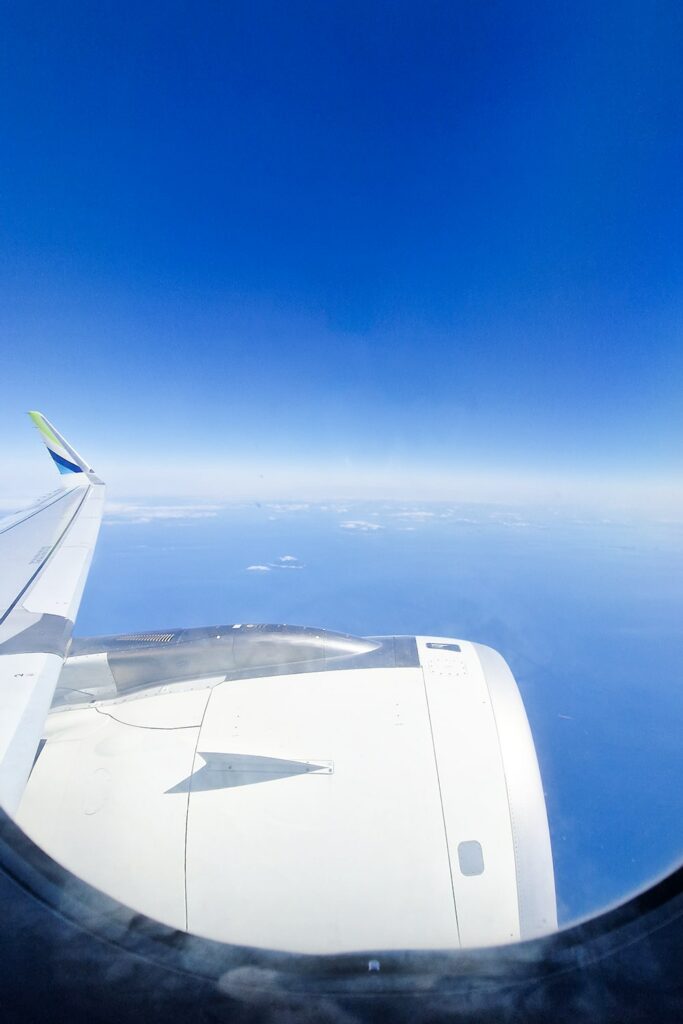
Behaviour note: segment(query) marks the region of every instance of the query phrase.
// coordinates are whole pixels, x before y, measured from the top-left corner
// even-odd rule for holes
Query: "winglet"
[[[61,475],[84,473],[93,481],[94,471],[69,444],[44,415],[36,411],[30,411],[28,414],[36,427],[39,431],[49,453],[56,465]]]

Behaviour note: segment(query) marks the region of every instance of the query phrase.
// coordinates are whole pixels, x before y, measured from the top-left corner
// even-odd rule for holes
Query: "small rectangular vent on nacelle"
[[[173,639],[175,634],[171,633],[146,633],[144,634],[134,634],[117,637],[118,640],[124,642],[138,642],[161,643],[168,643]]]

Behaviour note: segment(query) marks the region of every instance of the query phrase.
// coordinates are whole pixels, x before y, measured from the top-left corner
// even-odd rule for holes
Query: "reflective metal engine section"
[[[305,953],[341,953],[354,950],[443,949],[497,945],[548,933],[557,928],[552,860],[543,792],[533,741],[518,688],[505,661],[492,649],[458,639],[437,637],[354,637],[322,630],[287,626],[228,625],[72,640],[16,821],[58,863],[120,902],[174,928],[236,945]]]

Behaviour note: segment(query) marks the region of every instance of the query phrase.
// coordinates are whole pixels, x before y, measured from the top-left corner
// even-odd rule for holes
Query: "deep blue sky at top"
[[[211,461],[232,455],[361,461],[450,462],[539,471],[675,475],[682,465],[683,133],[683,9],[679,3],[316,2],[165,3],[3,3],[0,39],[0,327],[4,362],[0,427],[14,438],[23,431],[19,411],[40,407],[76,442],[96,448],[98,468],[116,455],[143,462],[161,454],[179,468],[203,451]]]

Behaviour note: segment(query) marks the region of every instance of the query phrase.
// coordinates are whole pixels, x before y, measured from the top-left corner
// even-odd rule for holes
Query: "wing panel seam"
[[[459,945],[462,945],[461,941],[456,898],[455,893],[455,887],[448,835],[447,825],[444,807],[438,762],[430,709],[427,682],[423,666],[421,667],[428,723],[433,754],[439,800],[443,826],[453,904],[455,922]]]
[[[83,496],[66,526],[48,553],[15,598],[0,617],[0,625],[5,622],[8,617],[42,571],[46,564],[61,544],[76,518],[86,499],[91,491],[91,486],[89,486]]]
[[[185,821],[184,849],[183,868],[184,901],[185,907],[185,932],[189,931],[188,895],[187,878],[187,857],[190,801],[192,793],[192,781],[194,774],[194,767],[197,756],[198,747],[205,718],[214,688],[211,688],[208,693],[206,702],[197,733],[197,737],[190,767],[190,776],[188,782],[188,788]]]
[[[174,731],[192,729],[200,729],[200,725],[163,726],[145,725],[134,723],[126,722],[118,718],[114,715],[101,709],[95,705],[94,710],[99,714],[110,719],[116,723],[129,728],[157,731]]]

